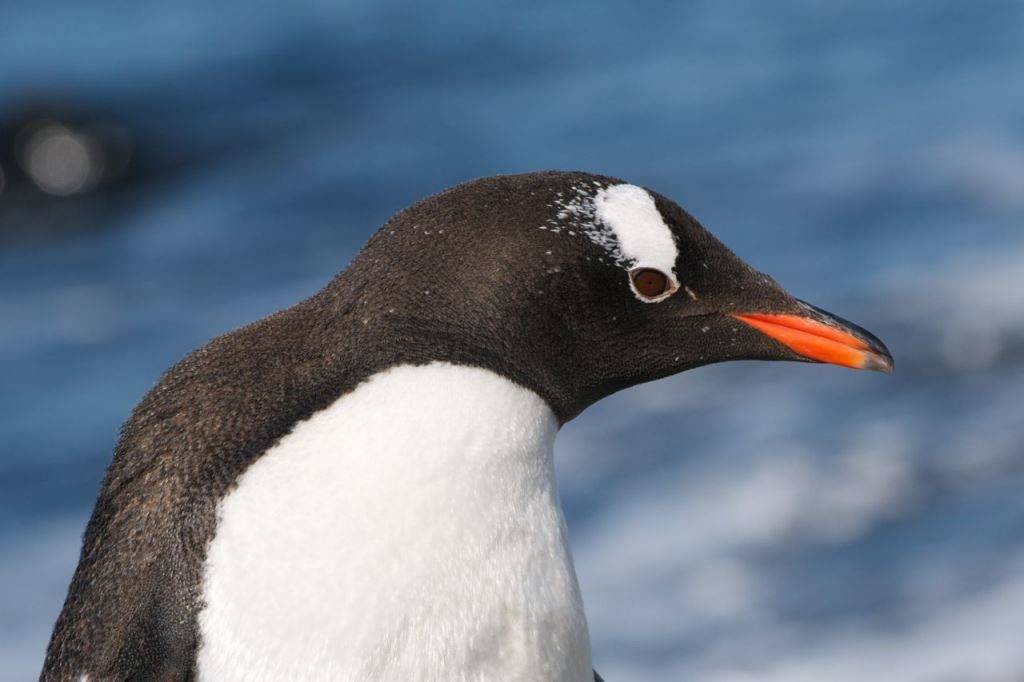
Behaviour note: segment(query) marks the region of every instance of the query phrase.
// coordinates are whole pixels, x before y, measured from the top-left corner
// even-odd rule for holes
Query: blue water
[[[0,119],[35,101],[107,120],[133,142],[133,172],[124,182],[85,198],[47,203],[0,194],[0,676],[19,681],[35,675],[77,556],[78,541],[121,422],[162,370],[208,338],[310,295],[343,267],[378,224],[411,201],[470,177],[547,168],[577,168],[623,177],[674,197],[745,258],[800,296],[866,326],[888,342],[898,366],[891,378],[802,365],[740,363],[703,369],[614,396],[569,425],[558,441],[560,477],[598,667],[608,680],[1024,680],[1024,215],[1024,6],[1017,2],[697,3],[504,3],[469,11],[462,2],[413,7],[398,2],[187,3],[39,0],[0,7]]]

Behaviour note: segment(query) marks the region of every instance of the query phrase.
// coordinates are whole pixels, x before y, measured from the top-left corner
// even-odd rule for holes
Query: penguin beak
[[[796,354],[811,361],[832,364],[855,369],[871,370],[892,373],[893,359],[887,348],[876,336],[854,324],[802,301],[797,301],[807,314],[747,313],[732,314],[733,317],[783,345]]]

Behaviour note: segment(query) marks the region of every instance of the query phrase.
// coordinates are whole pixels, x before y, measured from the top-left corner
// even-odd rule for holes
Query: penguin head
[[[369,334],[385,331],[403,347],[389,350],[404,362],[444,361],[488,367],[542,395],[565,422],[599,399],[624,388],[708,364],[733,360],[784,360],[828,363],[859,369],[891,371],[893,359],[881,341],[863,329],[793,297],[771,278],[746,264],[674,202],[653,191],[613,178],[577,172],[543,172],[475,180],[430,197],[397,214],[373,237],[350,268],[332,285],[358,288],[356,310]]]

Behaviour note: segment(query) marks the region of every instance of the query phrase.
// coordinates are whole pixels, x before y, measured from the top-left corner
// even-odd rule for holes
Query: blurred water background
[[[413,5],[392,1],[204,3],[32,0],[0,5],[0,680],[34,678],[78,555],[80,537],[121,422],[163,369],[212,336],[291,304],[321,287],[389,215],[418,198],[472,177],[549,168],[582,169],[623,177],[675,197],[743,257],[807,300],[859,322],[886,340],[897,360],[893,377],[793,364],[740,363],[706,368],[614,396],[566,427],[557,445],[561,484],[598,667],[609,681],[1020,681],[1024,673],[1024,3],[996,1],[663,3],[539,2]]]

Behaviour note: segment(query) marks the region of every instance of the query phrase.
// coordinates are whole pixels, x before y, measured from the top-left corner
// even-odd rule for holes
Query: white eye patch
[[[659,212],[651,195],[645,189],[629,184],[619,184],[598,190],[593,199],[595,217],[613,233],[621,258],[627,262],[630,268],[651,268],[663,272],[672,279],[674,285],[679,285],[674,269],[678,254],[678,250],[672,233]]]

